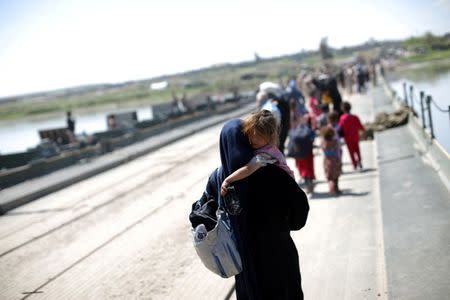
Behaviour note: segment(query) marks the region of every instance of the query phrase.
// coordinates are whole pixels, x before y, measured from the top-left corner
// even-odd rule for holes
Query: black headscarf
[[[254,243],[250,242],[251,236],[249,229],[247,216],[248,200],[248,178],[233,183],[243,211],[237,216],[230,216],[230,218],[237,241],[237,245],[241,256],[244,271],[236,276],[236,291],[244,291],[246,295],[239,294],[240,298],[256,299],[261,298],[254,293],[258,293],[254,276],[255,272],[255,268],[254,259],[251,254],[255,252],[251,248]],[[223,126],[220,136],[220,152],[222,167],[222,178],[226,178],[230,174],[248,163],[254,155],[254,153],[248,139],[242,132],[242,120],[238,119],[232,119]]]
[[[248,163],[254,155],[254,153],[247,137],[242,133],[242,120],[238,119],[233,119],[224,124],[220,136],[220,152],[222,167],[222,178],[225,178],[235,171]],[[247,195],[248,193],[247,180],[244,179],[239,181],[234,184],[236,191],[241,203],[242,208],[247,207]]]
[[[227,176],[249,162],[254,154],[248,139],[242,132],[242,120],[238,119],[233,119],[224,124],[220,136],[220,151],[221,161],[225,177]]]

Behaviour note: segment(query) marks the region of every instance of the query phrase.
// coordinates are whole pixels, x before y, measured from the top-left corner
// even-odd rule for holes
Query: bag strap
[[[219,166],[216,170],[216,179],[218,186],[217,186],[218,204],[218,208],[224,211],[224,205],[222,197],[220,192],[221,188],[221,185],[220,174],[222,171],[222,166]]]

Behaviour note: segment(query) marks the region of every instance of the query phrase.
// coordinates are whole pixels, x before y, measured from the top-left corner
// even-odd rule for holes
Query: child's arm
[[[358,131],[363,131],[365,130],[364,126],[363,126],[361,121],[359,117],[355,115],[357,124],[356,125],[358,129]]]
[[[358,116],[357,118],[358,126],[358,133],[360,137],[363,137],[365,134],[365,129],[360,120]]]
[[[267,159],[263,156],[258,157],[258,155],[254,157],[253,157],[251,161],[231,174],[222,182],[221,189],[221,195],[223,196],[227,193],[227,189],[229,185],[236,181],[246,178],[252,174],[261,167],[266,165],[268,163],[273,163],[277,160],[273,160]]]
[[[261,167],[261,166],[255,163],[250,163],[240,168],[231,174],[222,182],[221,189],[221,195],[224,196],[227,192],[227,188],[234,182],[245,178],[249,176],[254,172]]]

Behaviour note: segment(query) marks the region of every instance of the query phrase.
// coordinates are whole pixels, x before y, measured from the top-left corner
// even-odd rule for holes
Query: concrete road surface
[[[224,299],[234,284],[234,279],[225,280],[207,271],[198,258],[192,245],[188,216],[191,205],[201,194],[210,173],[219,163],[218,137],[221,128],[220,124],[169,145],[116,168],[78,183],[9,212],[0,218],[0,299]],[[318,150],[315,161],[317,182],[316,192],[310,199],[311,211],[306,227],[292,234],[299,251],[305,299],[387,299],[389,294],[385,252],[382,206],[380,195],[380,168],[377,157],[379,151],[375,141],[360,143],[365,172],[353,172],[344,146],[344,174],[339,182],[344,193],[341,197],[329,197],[323,175],[321,154]],[[365,121],[373,119],[374,111],[371,97],[364,95],[350,98],[355,110]],[[416,299],[413,297],[393,297],[397,299]],[[287,161],[295,170],[293,159]]]

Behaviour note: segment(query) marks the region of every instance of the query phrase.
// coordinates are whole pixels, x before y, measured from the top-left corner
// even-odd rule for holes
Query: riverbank
[[[426,53],[418,55],[408,56],[410,57],[405,57],[400,60],[401,62],[406,64],[417,63],[429,62],[450,59],[450,50],[443,50],[439,51],[430,51]]]
[[[64,161],[64,164],[54,159],[48,159],[0,173],[0,178],[5,185],[10,183],[10,187],[0,190],[0,215],[19,206],[78,182],[126,163],[148,153],[221,122],[248,113],[256,108],[253,100],[249,105],[247,101],[240,105],[236,105],[220,112],[206,114],[179,122],[176,126],[168,122],[161,127],[154,130],[138,140],[129,136],[120,139],[116,138],[109,141],[110,144],[127,144],[109,153],[97,155],[102,145],[97,145],[91,149],[92,155],[82,155],[87,150],[76,151],[76,153],[61,155],[56,159]],[[51,172],[43,173],[51,168]],[[75,157],[71,159],[70,155]]]
[[[36,96],[17,96],[17,100],[4,103],[0,102],[0,120],[12,120],[33,118],[40,115],[46,116],[64,113],[65,111],[70,110],[75,114],[79,112],[103,110],[108,107],[126,107],[150,105],[171,102],[174,96],[179,99],[185,95],[188,102],[199,98],[204,99],[208,96],[215,98],[223,98],[230,94],[252,90],[263,81],[275,81],[286,80],[290,76],[299,72],[299,62],[293,55],[284,57],[234,64],[226,64],[198,70],[155,78],[129,82],[118,85],[104,85],[81,87],[74,90],[70,88],[55,92],[49,92]],[[156,90],[151,89],[151,84],[157,81],[169,83],[166,89]]]
[[[419,80],[424,79],[428,79],[433,78],[442,73],[444,73],[450,70],[450,57],[444,59],[428,61],[396,63],[390,70],[386,72],[386,78],[390,81],[397,80],[406,74],[410,76],[414,79],[418,79]]]
[[[71,110],[72,114],[76,120],[77,117],[80,116],[105,112],[112,113],[123,111],[133,111],[138,110],[144,108],[150,110],[152,104],[148,102],[127,102],[125,103],[118,103],[114,104],[112,103],[104,105],[96,105],[76,108]],[[19,123],[25,121],[32,123],[33,122],[45,121],[49,119],[60,118],[64,123],[66,118],[66,110],[55,110],[55,111],[36,114],[26,115],[18,115],[4,118],[0,118],[0,126],[6,126],[9,124],[14,124]],[[5,111],[4,114],[8,114]],[[1,111],[1,104],[0,109]]]

